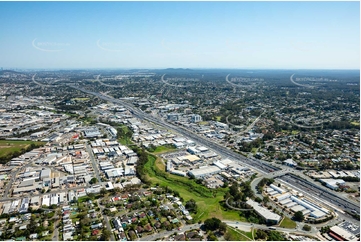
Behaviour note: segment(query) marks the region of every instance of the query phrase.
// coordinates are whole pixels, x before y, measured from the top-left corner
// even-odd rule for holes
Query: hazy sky
[[[360,2],[354,2],[0,2],[0,67],[7,68],[252,68],[319,69],[360,69]]]

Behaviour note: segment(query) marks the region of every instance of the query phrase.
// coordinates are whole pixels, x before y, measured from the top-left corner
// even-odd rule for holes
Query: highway
[[[120,100],[98,93],[86,90],[85,89],[69,85],[71,87],[88,94],[97,96],[97,97],[110,102],[119,104],[129,109],[133,114],[135,116],[143,120],[145,120],[166,128],[169,130],[173,130],[180,134],[193,140],[201,145],[207,146],[224,157],[228,157],[242,163],[241,165],[244,165],[259,172],[259,173],[264,174],[278,170],[278,168],[269,164],[268,162],[264,162],[256,159],[249,159],[224,147],[213,141],[208,140],[204,137],[202,137],[184,128],[177,126],[171,124],[140,111],[135,108],[130,104]]]
[[[140,119],[145,120],[166,128],[171,131],[172,130],[177,132],[188,138],[192,139],[199,144],[206,146],[212,149],[216,152],[224,157],[228,157],[241,163],[240,165],[244,165],[252,169],[256,170],[264,176],[269,177],[267,176],[274,177],[281,176],[288,172],[281,168],[285,168],[282,166],[278,167],[271,165],[267,162],[252,158],[247,158],[227,148],[194,133],[184,128],[173,125],[136,109],[130,104],[123,101],[78,87],[70,85],[72,87],[83,92],[93,95],[110,102],[119,104],[129,109],[132,114]],[[305,177],[302,173],[297,171],[297,175],[299,175],[303,178],[297,178],[304,183],[304,187],[299,181],[295,186],[305,191],[311,187],[327,198],[325,200],[338,202],[349,211],[354,210],[359,211],[360,208],[353,202],[341,197],[336,193],[320,186],[316,185],[312,182],[308,181],[309,178],[304,178]]]
[[[298,177],[292,174],[285,174],[277,179],[281,181],[289,184],[303,191],[305,195],[309,196],[315,200],[324,200],[326,204],[331,204],[336,207],[339,207],[335,210],[343,210],[351,212],[352,210],[359,211],[360,209],[359,205],[355,202],[351,200],[347,199],[335,194],[330,190],[328,188],[324,188],[313,183],[309,181]],[[356,220],[352,216],[345,214],[341,216],[350,219]]]

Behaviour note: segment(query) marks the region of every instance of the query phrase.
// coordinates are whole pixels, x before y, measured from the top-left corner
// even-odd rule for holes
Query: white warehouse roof
[[[216,173],[222,171],[216,166],[207,166],[209,167],[205,167],[197,169],[196,169],[189,171],[189,175],[190,174],[196,177],[204,176],[209,174]]]
[[[254,208],[256,212],[267,220],[275,221],[279,222],[281,218],[282,217],[275,213],[274,213],[267,209],[259,205],[260,204],[250,199],[246,202],[246,203]]]

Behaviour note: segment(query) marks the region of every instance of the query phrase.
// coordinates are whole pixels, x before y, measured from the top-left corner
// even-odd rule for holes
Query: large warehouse
[[[221,172],[221,168],[220,170],[217,166],[204,166],[206,167],[201,167],[201,168],[188,171],[188,173],[190,176],[194,176],[196,178],[200,178],[209,175],[216,174]]]

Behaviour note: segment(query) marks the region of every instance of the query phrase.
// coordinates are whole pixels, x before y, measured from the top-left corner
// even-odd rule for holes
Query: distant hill
[[[1,76],[2,74],[11,73],[19,73],[19,74],[21,73],[16,71],[10,70],[4,70],[0,71]]]

